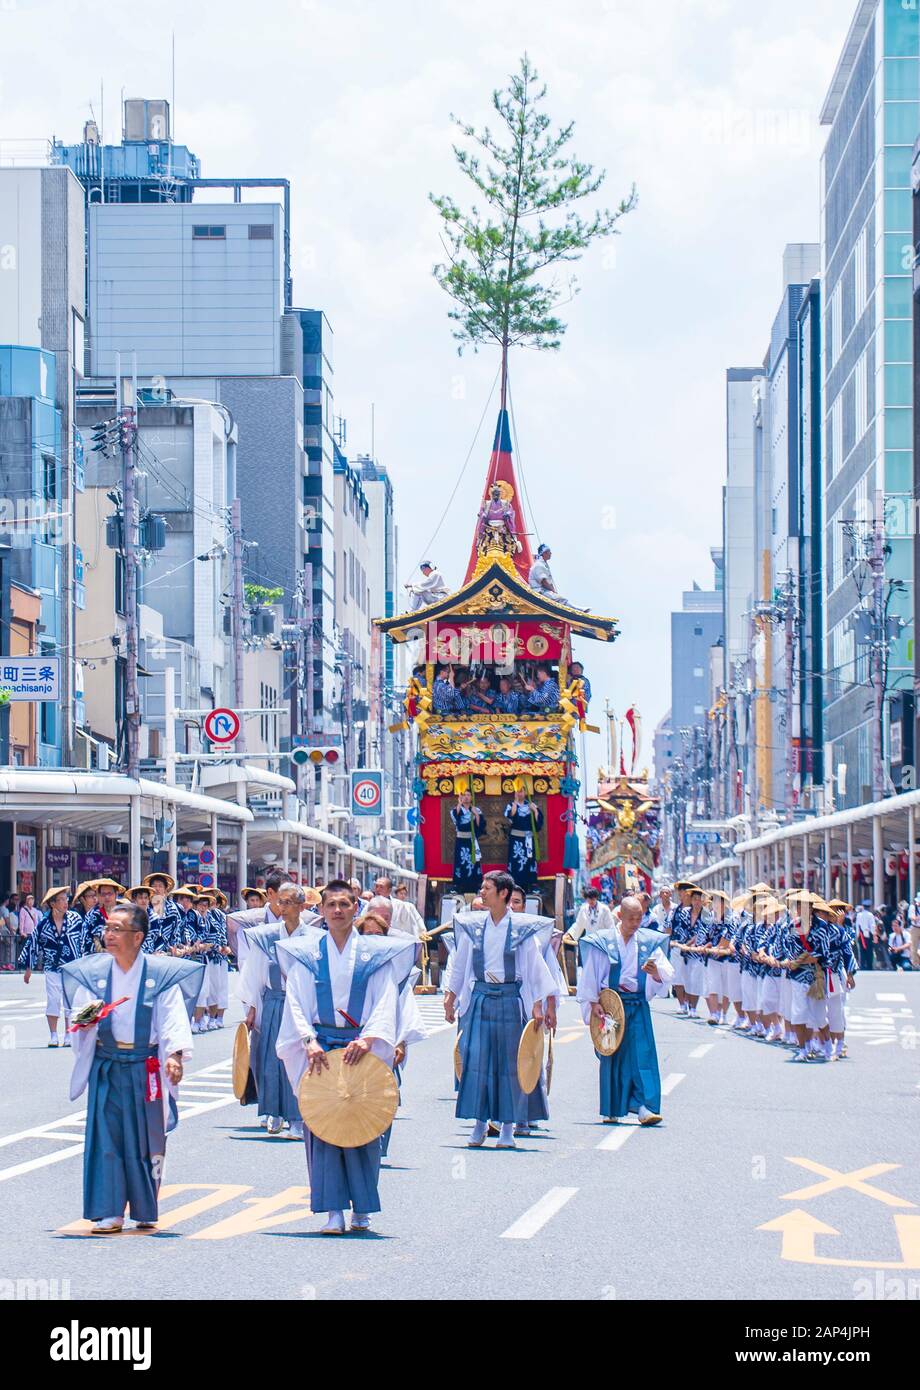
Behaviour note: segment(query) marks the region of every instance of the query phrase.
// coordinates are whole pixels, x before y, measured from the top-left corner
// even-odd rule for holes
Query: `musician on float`
[[[536,885],[538,877],[539,842],[538,835],[543,826],[544,818],[541,809],[529,799],[521,781],[517,778],[512,801],[506,805],[504,816],[509,832],[508,871],[513,881],[518,884],[527,892]]]
[[[457,806],[451,809],[450,814],[455,833],[452,885],[461,893],[476,893],[482,879],[482,856],[480,842],[487,826],[482,810],[473,804],[471,790],[465,789],[459,793]]]

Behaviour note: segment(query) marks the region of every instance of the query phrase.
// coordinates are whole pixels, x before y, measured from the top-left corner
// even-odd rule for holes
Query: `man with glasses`
[[[103,953],[64,965],[62,979],[65,1001],[76,1017],[70,1099],[75,1101],[88,1086],[84,1157],[84,1217],[92,1222],[92,1235],[113,1235],[122,1231],[126,1206],[139,1229],[152,1230],[158,1218],[158,1198],[167,1133],[177,1124],[177,1088],[193,1046],[189,1021],[204,969],[202,963],[142,953],[148,926],[147,912],[128,904],[119,904],[109,913],[103,928]]]

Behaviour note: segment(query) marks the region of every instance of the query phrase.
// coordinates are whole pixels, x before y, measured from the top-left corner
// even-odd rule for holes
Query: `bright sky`
[[[557,122],[575,119],[574,153],[608,171],[605,200],[613,206],[636,181],[640,207],[622,222],[622,236],[592,249],[578,271],[581,293],[565,311],[569,329],[559,354],[518,353],[511,368],[519,453],[540,539],[552,543],[556,584],[573,602],[621,619],[623,635],[611,649],[582,644],[598,716],[607,696],[618,712],[637,701],[645,727],[645,761],[651,762],[651,730],[670,704],[669,616],[693,581],[711,586],[710,546],[721,543],[725,368],[761,363],[780,298],[783,245],[818,239],[819,110],[855,7],[853,0],[686,0],[665,6],[634,0],[390,0],[264,0],[121,5],[93,0],[0,0],[0,140],[50,136],[76,141],[104,82],[106,139],[116,136],[118,96],[170,97],[170,30],[177,32],[175,137],[201,157],[204,176],[287,176],[292,180],[294,303],[326,310],[336,332],[335,409],[348,418],[348,453],[370,450],[371,402],[376,404],[376,455],[390,468],[396,489],[403,577],[431,550],[450,583],[461,580],[494,426],[493,402],[442,531],[430,540],[474,438],[498,365],[494,351],[458,358],[446,314],[449,303],[430,274],[441,248],[429,191],[462,193],[453,169],[451,111],[478,126],[489,118],[489,99],[526,50],[550,89],[547,109]],[[592,738],[588,753],[589,781],[604,751]]]

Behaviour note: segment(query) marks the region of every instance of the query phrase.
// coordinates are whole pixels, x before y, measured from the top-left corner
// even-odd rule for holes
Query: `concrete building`
[[[359,473],[337,449],[334,464],[335,618],[340,686],[338,703],[346,769],[369,766],[367,758],[367,737],[371,631],[371,618],[367,572],[369,505]]]
[[[84,247],[85,233],[83,192],[77,179],[66,168],[0,168],[0,344],[50,353],[53,369],[48,378],[49,397],[31,386],[22,398],[33,400],[32,414],[52,408],[58,413],[54,431],[44,427],[32,440],[39,451],[51,448],[56,457],[54,506],[65,516],[72,514],[74,490],[79,486],[79,440],[73,425],[74,395],[84,369]],[[73,618],[75,602],[75,555],[72,531],[68,525],[56,539],[57,556],[52,577],[46,564],[36,585],[20,548],[19,571],[23,584],[54,593],[55,611],[42,623],[57,634],[62,679],[60,704],[46,720],[43,759],[66,763],[72,755],[77,708],[73,654]],[[33,488],[14,494],[9,479],[0,476],[3,496],[25,504],[27,498],[42,499],[46,485],[35,476]],[[9,375],[0,390],[7,398],[20,391]],[[0,433],[0,454],[11,455]],[[38,531],[33,534],[39,547],[47,542]],[[48,558],[36,550],[36,563]],[[33,378],[42,367],[27,370]],[[19,357],[24,371],[27,358]],[[54,729],[46,722],[53,717]]]
[[[822,222],[824,527],[825,625],[825,750],[828,774],[834,777],[837,806],[850,808],[873,798],[873,722],[868,649],[858,638],[858,615],[876,517],[886,521],[885,587],[891,613],[905,624],[888,652],[887,692],[913,687],[914,673],[914,543],[909,526],[898,527],[895,516],[911,515],[914,481],[912,400],[911,253],[912,214],[910,184],[911,153],[918,131],[920,29],[916,7],[893,0],[859,0],[820,116],[829,134],[821,161]]]
[[[800,681],[802,666],[799,638],[803,588],[809,581],[803,573],[803,509],[800,412],[799,312],[819,266],[820,246],[806,243],[786,246],[783,257],[782,298],[771,331],[769,347],[765,357],[763,387],[755,415],[757,471],[755,481],[755,537],[758,613],[762,636],[762,666],[758,674],[758,747],[763,756],[758,778],[758,804],[790,816],[802,793],[797,753],[802,740]]]

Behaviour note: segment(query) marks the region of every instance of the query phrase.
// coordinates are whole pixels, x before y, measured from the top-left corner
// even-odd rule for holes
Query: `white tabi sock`
[[[499,1138],[497,1142],[503,1145],[514,1145],[514,1123],[501,1123]]]
[[[488,1125],[488,1121],[481,1121],[477,1120],[474,1124],[470,1137],[470,1141],[477,1144],[482,1142],[486,1135]]]

